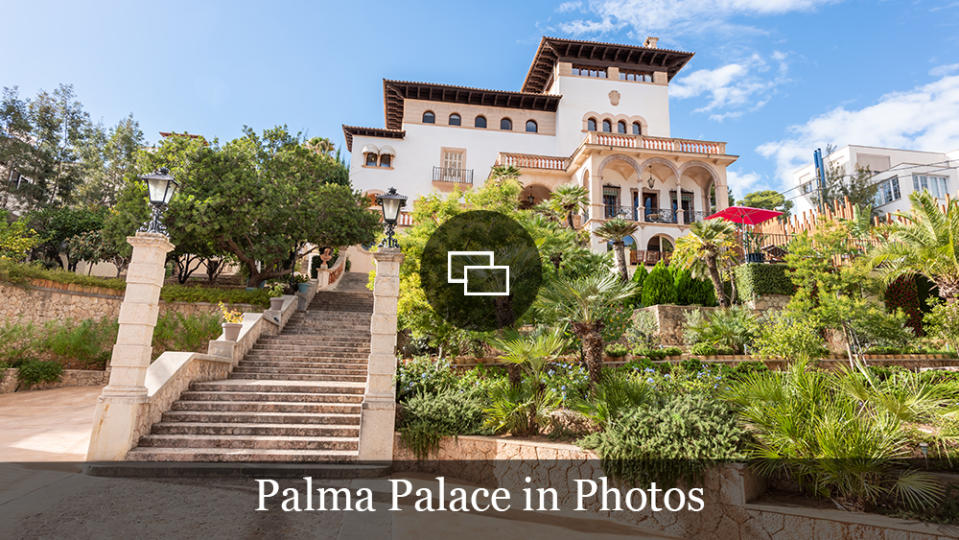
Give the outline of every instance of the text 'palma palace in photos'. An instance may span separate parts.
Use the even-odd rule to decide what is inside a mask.
[[[631,264],[656,262],[694,222],[727,205],[726,168],[738,157],[727,154],[725,143],[671,137],[668,96],[669,83],[694,54],[658,48],[656,38],[647,38],[643,47],[543,37],[520,92],[465,87],[431,83],[383,80],[386,128],[342,126],[351,158],[351,181],[356,188],[368,194],[379,193],[391,185],[412,198],[434,191],[446,192],[483,182],[494,165],[513,165],[521,171],[522,204],[537,204],[559,186],[570,182],[584,186],[589,192],[589,207],[577,221],[591,230],[607,219],[618,216],[641,224],[634,238],[628,238]],[[606,251],[605,243],[593,236],[593,250]]]

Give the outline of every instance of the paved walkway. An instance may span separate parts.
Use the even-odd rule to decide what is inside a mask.
[[[83,461],[87,451],[97,397],[102,387],[72,387],[66,388],[0,394],[0,462]]]

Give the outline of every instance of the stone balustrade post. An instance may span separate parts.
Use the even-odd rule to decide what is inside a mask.
[[[399,289],[399,269],[404,257],[401,251],[395,248],[380,248],[374,255],[376,271],[373,294],[374,300],[371,321],[371,339],[366,388],[362,408],[359,448],[359,459],[369,461],[391,461],[393,453],[395,410],[395,376],[397,360],[395,354],[397,339],[397,308]]]
[[[125,295],[119,311],[117,340],[112,352],[109,383],[102,391],[98,399],[87,457],[87,461],[119,461],[135,445],[138,434],[137,428],[148,402],[147,390],[145,386],[146,372],[151,362],[153,333],[158,317],[160,292],[164,281],[166,254],[175,247],[163,234],[139,232],[126,240],[133,246],[132,258],[127,273]]]

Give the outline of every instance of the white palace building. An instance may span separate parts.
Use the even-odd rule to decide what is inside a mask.
[[[658,48],[656,38],[648,38],[642,46],[624,45],[543,37],[519,92],[465,87],[431,83],[384,80],[385,128],[342,126],[350,153],[352,186],[368,194],[377,194],[392,186],[412,199],[431,192],[446,192],[483,183],[494,165],[514,165],[521,171],[522,204],[537,204],[563,183],[576,183],[588,188],[590,205],[576,223],[593,229],[610,217],[619,216],[642,224],[630,243],[632,264],[654,262],[672,249],[674,240],[686,232],[690,224],[728,205],[726,168],[738,158],[726,152],[726,143],[676,138],[671,136],[668,93],[670,81],[694,54]],[[606,251],[604,242],[593,236],[594,250]]]

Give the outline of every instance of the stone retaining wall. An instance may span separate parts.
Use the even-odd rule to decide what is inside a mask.
[[[638,526],[651,533],[686,538],[734,540],[807,540],[812,538],[881,540],[902,539],[942,540],[959,537],[959,527],[924,523],[878,515],[812,508],[762,499],[765,484],[744,465],[728,464],[708,469],[700,481],[684,488],[703,487],[704,507],[701,512],[601,511],[597,500],[587,508],[610,519]],[[595,455],[574,445],[493,437],[465,436],[444,438],[437,453],[425,461],[419,462],[397,435],[394,446],[394,470],[413,471],[445,476],[489,487],[505,487],[516,493],[527,487],[553,487],[559,494],[561,508],[575,508],[574,479],[597,479],[604,476],[600,462]],[[622,492],[635,486],[616,484]]]
[[[64,370],[59,381],[35,384],[29,388],[20,389],[20,391],[33,390],[43,390],[66,387],[89,386],[105,386],[109,378],[109,372],[101,370]],[[0,394],[13,392],[17,391],[18,381],[18,369],[13,368],[0,371]]]
[[[113,289],[54,283],[46,280],[36,280],[32,284],[16,285],[8,283],[0,283],[0,320],[5,321],[17,320],[41,324],[49,321],[71,319],[78,320],[108,318],[117,319],[122,298],[123,292]],[[218,312],[219,307],[214,303],[166,302],[160,301],[160,313],[174,311],[189,315]],[[260,311],[258,307],[246,304],[234,304],[235,309],[242,311]]]

